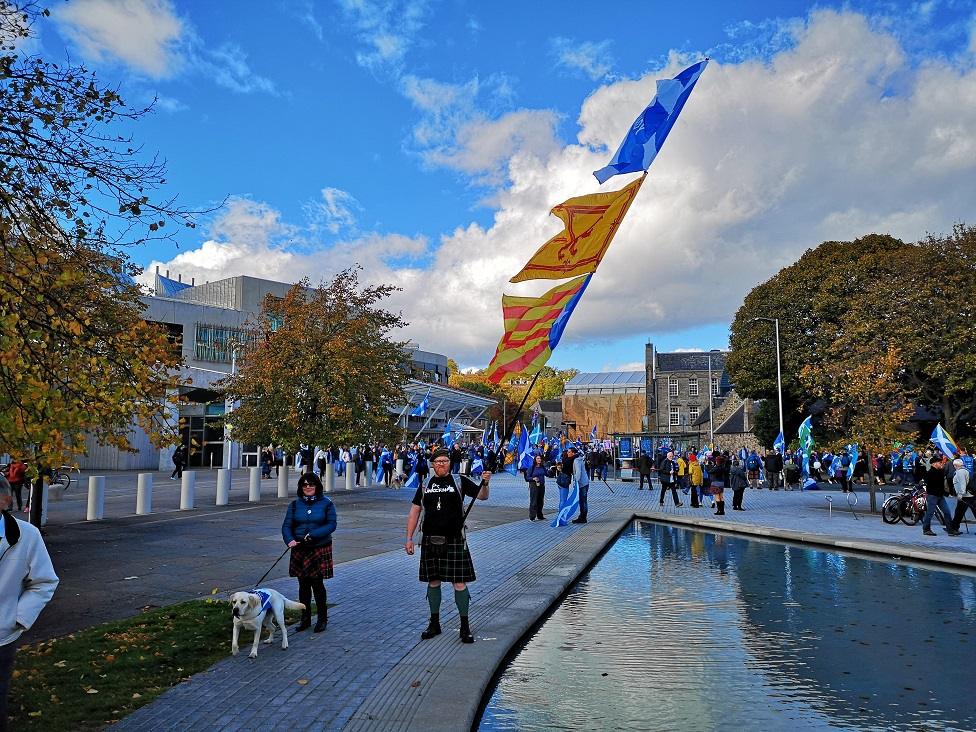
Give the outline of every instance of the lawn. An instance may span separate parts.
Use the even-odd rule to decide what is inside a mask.
[[[155,698],[169,688],[204,670],[230,653],[231,615],[229,603],[215,599],[195,601],[149,610],[136,617],[97,626],[60,638],[24,646],[18,651],[10,694],[10,730],[85,730],[98,729],[125,716]],[[241,641],[250,644],[251,631],[243,631]],[[298,613],[289,613],[287,619],[290,624],[298,619]]]

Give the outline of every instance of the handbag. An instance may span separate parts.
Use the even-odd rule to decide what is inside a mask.
[[[571,476],[565,473],[561,472],[557,474],[556,479],[557,486],[561,488],[568,488],[571,483]]]

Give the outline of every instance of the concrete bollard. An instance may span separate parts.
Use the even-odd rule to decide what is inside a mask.
[[[355,472],[355,463],[351,462],[345,462],[345,490],[353,490],[355,486],[356,473]]]
[[[153,477],[153,473],[139,473],[138,478],[137,496],[136,515],[142,515],[151,514],[152,510],[152,499]]]
[[[228,505],[231,481],[231,470],[226,468],[220,468],[217,472],[216,494],[215,505],[220,506]]]
[[[374,473],[373,468],[373,461],[366,461],[366,469],[364,479],[364,487],[371,487],[373,484],[373,477]]]
[[[89,482],[87,512],[87,521],[94,521],[103,519],[104,513],[105,483],[105,476],[89,476]]]
[[[333,492],[335,488],[335,473],[334,464],[330,461],[327,465],[325,475],[324,490],[327,494]]]
[[[288,498],[288,470],[283,469],[279,472],[277,480],[277,498]]]
[[[250,467],[250,474],[249,491],[248,498],[249,502],[260,502],[261,498],[261,482],[260,467]]]
[[[196,471],[184,471],[182,475],[180,499],[180,510],[193,510],[195,501],[195,483]]]
[[[395,465],[395,472],[394,476],[395,480],[398,476],[402,476],[404,472],[404,459],[397,459]]]

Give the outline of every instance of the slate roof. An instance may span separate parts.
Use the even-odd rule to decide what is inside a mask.
[[[676,352],[672,353],[656,352],[657,361],[656,368],[658,372],[689,371],[708,371],[709,356],[711,356],[712,371],[724,371],[728,352]]]

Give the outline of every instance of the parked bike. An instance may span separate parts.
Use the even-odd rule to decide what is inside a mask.
[[[924,516],[926,509],[926,492],[924,480],[916,488],[903,488],[900,494],[895,494],[886,499],[882,507],[882,520],[888,524],[894,524],[900,521],[910,526],[916,525]],[[948,526],[948,517],[944,516],[941,509],[937,507],[934,516],[941,525]]]

